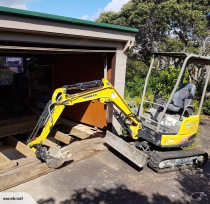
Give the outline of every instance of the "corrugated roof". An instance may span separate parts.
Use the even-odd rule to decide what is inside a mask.
[[[1,7],[0,5],[0,13],[4,13],[14,15],[25,16],[35,18],[50,20],[57,21],[65,22],[74,24],[78,24],[82,25],[98,27],[112,29],[125,31],[134,32],[138,32],[139,30],[134,28],[119,26],[120,25],[115,25],[103,23],[99,23],[97,22],[79,19],[67,17],[56,15],[49,14],[31,11],[18,9],[11,8],[5,7]]]

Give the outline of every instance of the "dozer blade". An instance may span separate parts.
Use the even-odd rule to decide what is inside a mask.
[[[108,131],[107,131],[104,139],[106,143],[116,150],[135,164],[141,168],[146,164],[148,157],[147,155],[139,150],[134,146],[131,145],[122,139]]]

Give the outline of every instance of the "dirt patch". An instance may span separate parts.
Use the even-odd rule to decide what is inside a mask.
[[[210,147],[209,149],[210,145],[210,117],[208,116],[203,116],[202,115],[200,124],[197,137],[195,143],[195,147],[199,149],[201,149],[205,151],[210,155]]]

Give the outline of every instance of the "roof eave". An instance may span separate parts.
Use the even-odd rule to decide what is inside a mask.
[[[114,25],[110,24],[102,23],[91,21],[79,19],[67,17],[56,15],[49,14],[31,11],[18,9],[11,8],[5,7],[0,7],[0,13],[4,13],[12,15],[25,16],[33,18],[36,18],[50,20],[64,22],[73,24],[77,24],[95,27],[105,28],[110,29],[126,31],[135,33],[139,32],[139,30],[134,28],[120,26],[118,25]]]

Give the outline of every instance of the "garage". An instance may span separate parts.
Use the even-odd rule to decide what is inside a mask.
[[[0,91],[1,95],[0,114],[0,119],[3,120],[30,114],[32,109],[43,109],[55,89],[64,85],[106,78],[114,85],[119,92],[123,95],[124,89],[126,65],[126,53],[132,47],[137,29],[105,24],[59,16],[15,9],[10,8],[0,7],[0,44],[1,68],[1,80]],[[92,101],[66,108],[63,114],[65,118],[100,128],[105,128],[107,123],[112,123],[112,114],[107,114],[106,107],[97,101]],[[97,120],[95,115],[97,112]]]
[[[83,82],[98,80],[105,78],[109,80],[123,96],[124,90],[127,53],[133,45],[137,29],[130,28],[94,22],[47,14],[3,7],[0,7],[0,162],[1,190],[17,185],[55,170],[49,167],[44,163],[38,159],[36,154],[27,146],[28,140],[49,100],[51,100],[54,90],[63,86]],[[76,104],[72,106],[67,106],[59,119],[54,126],[50,128],[49,134],[42,144],[48,149],[59,148],[63,151],[68,150],[72,156],[73,162],[76,162],[102,152],[108,148],[104,145],[104,130],[121,131],[120,126],[114,118],[111,110],[97,100],[93,100],[86,102]],[[71,90],[75,93],[81,90]],[[10,175],[20,175],[13,178]],[[36,132],[37,136],[41,132]],[[34,171],[30,171],[32,167]]]

